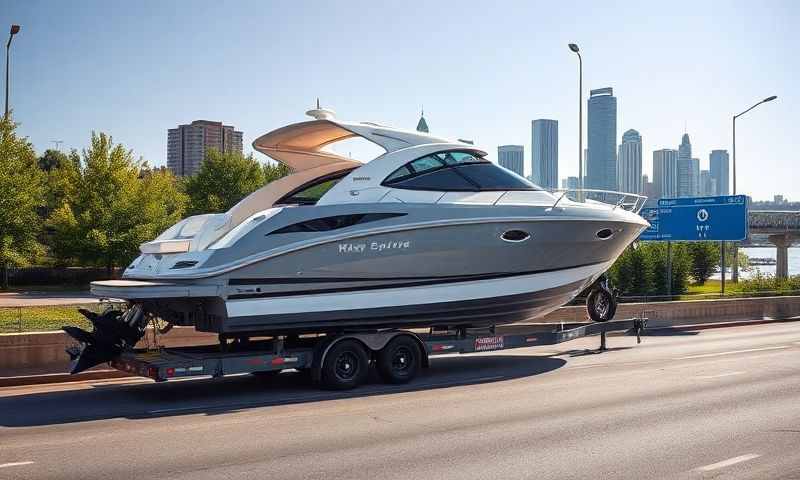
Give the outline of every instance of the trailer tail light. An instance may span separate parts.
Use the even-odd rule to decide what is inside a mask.
[[[152,378],[154,379],[158,379],[158,369],[155,367],[148,367],[147,372],[147,376]]]
[[[175,375],[175,368],[171,367],[168,367],[166,370],[166,377],[174,377]]]

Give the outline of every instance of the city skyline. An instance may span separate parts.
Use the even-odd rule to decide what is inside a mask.
[[[477,13],[477,9],[450,1],[427,6],[388,5],[379,12],[365,3],[343,5],[242,2],[234,9],[207,2],[165,4],[146,0],[134,3],[62,3],[34,1],[9,3],[0,13],[0,23],[23,25],[12,46],[10,103],[21,134],[28,136],[40,154],[60,139],[62,151],[86,148],[91,131],[104,131],[153,165],[166,165],[166,130],[192,118],[223,118],[244,132],[244,153],[251,153],[250,143],[261,134],[290,122],[301,121],[317,97],[341,118],[414,128],[423,104],[438,136],[472,139],[493,157],[497,144],[528,144],[531,118],[559,119],[559,172],[562,177],[577,175],[577,60],[566,44],[579,43],[583,57],[584,103],[590,88],[612,85],[619,98],[618,131],[636,128],[647,139],[642,171],[652,171],[651,151],[673,145],[687,122],[697,157],[704,161],[712,149],[732,150],[731,117],[771,94],[780,98],[749,113],[737,122],[738,192],[769,200],[775,192],[800,199],[800,187],[790,176],[766,173],[792,170],[793,139],[783,126],[792,124],[800,94],[793,86],[800,64],[792,53],[800,38],[791,21],[800,14],[800,5],[786,1],[770,2],[768,7],[738,1],[712,5],[678,1],[667,5],[615,4],[614,8],[510,2],[496,12]],[[509,32],[501,37],[467,38],[456,33],[502,21]],[[418,75],[441,67],[441,58],[458,58],[443,76]],[[524,21],[534,13],[550,20],[532,33]],[[422,52],[407,38],[424,34],[426,47]],[[507,75],[475,75],[476,70],[514,72]],[[374,50],[364,51],[362,38],[370,38]],[[102,63],[103,75],[85,75]],[[225,26],[208,20],[226,17]],[[625,28],[608,30],[609,21]],[[646,77],[628,72],[655,72]],[[686,35],[674,35],[677,24]]]

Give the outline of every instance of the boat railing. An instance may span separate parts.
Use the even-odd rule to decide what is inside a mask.
[[[644,206],[648,197],[643,195],[617,191],[593,189],[554,189],[549,191],[556,196],[556,200],[550,208],[554,210],[565,197],[570,201],[579,203],[596,202],[612,205],[614,209],[621,208],[638,214]]]

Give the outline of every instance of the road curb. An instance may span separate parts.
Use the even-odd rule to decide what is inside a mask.
[[[83,372],[78,374],[60,373],[49,374],[27,375],[7,377],[0,377],[0,388],[44,384],[74,382],[131,377],[133,376],[121,371],[110,369]]]

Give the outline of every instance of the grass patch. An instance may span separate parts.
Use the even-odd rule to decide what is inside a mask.
[[[91,330],[91,323],[82,315],[78,312],[78,308],[84,308],[97,312],[104,311],[105,305],[99,304],[80,305],[34,306],[18,307],[0,307],[0,333],[60,330],[63,325],[72,325]]]

